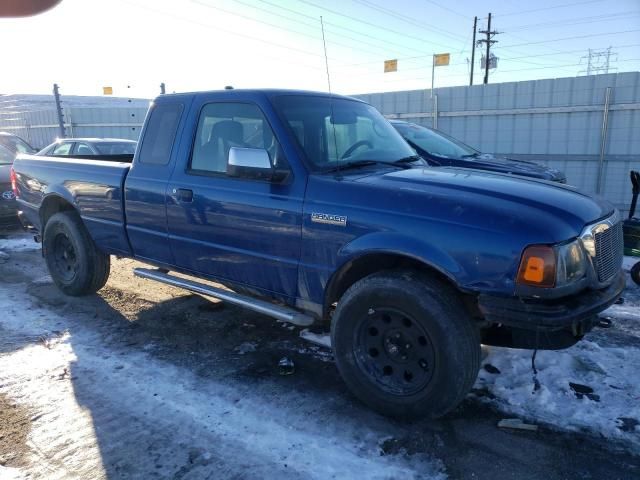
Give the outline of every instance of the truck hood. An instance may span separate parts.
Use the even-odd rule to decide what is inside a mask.
[[[560,242],[579,235],[585,226],[613,213],[613,206],[604,200],[590,197],[573,187],[554,182],[461,168],[438,167],[434,168],[416,168],[364,176],[354,179],[357,183],[364,183],[381,188],[404,192],[410,201],[422,204],[426,215],[465,224],[480,224],[491,230],[513,231],[517,227],[537,231],[536,239],[542,242]],[[404,204],[404,211],[411,207]]]

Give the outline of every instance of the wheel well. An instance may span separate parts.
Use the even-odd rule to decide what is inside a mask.
[[[403,255],[386,253],[376,253],[362,256],[348,262],[337,272],[333,276],[330,281],[329,286],[325,295],[325,307],[324,305],[325,320],[333,304],[338,301],[350,286],[361,279],[369,275],[386,270],[406,269],[427,272],[450,285],[456,290],[458,290],[454,282],[447,276],[430,265],[417,259]]]
[[[41,233],[43,233],[47,222],[54,214],[64,211],[75,211],[74,206],[62,197],[55,195],[46,198],[40,207]]]

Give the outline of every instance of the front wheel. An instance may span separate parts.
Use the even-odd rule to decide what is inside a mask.
[[[44,230],[43,241],[43,252],[49,272],[54,282],[63,293],[73,296],[81,296],[96,292],[106,284],[110,270],[110,257],[99,251],[76,212],[66,211],[54,214],[47,222]]]
[[[448,285],[434,278],[409,271],[397,272],[383,272],[369,276],[355,283],[340,300],[333,318],[332,340],[337,366],[348,387],[360,400],[382,414],[400,418],[437,417],[444,415],[460,403],[474,384],[480,365],[480,339],[479,330],[462,306],[454,290]]]

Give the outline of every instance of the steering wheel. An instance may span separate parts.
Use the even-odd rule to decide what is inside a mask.
[[[348,148],[340,158],[342,160],[349,157],[356,149],[362,146],[367,146],[369,149],[373,149],[373,145],[370,141],[366,140],[360,140],[355,143]]]

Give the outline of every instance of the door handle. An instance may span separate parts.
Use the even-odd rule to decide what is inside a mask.
[[[181,202],[185,202],[189,203],[193,201],[193,191],[189,189],[188,189],[176,188],[178,189],[173,189],[173,194],[176,195],[177,200]]]

